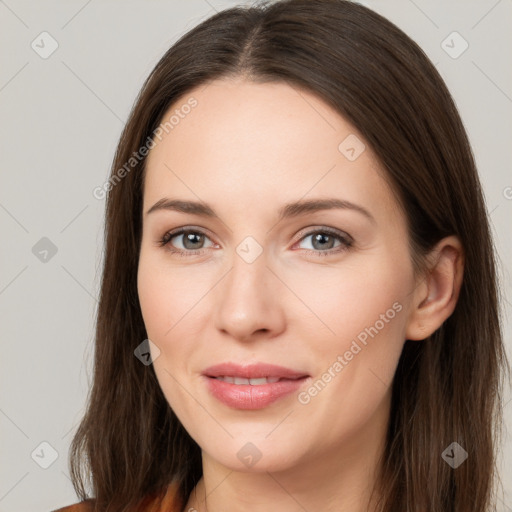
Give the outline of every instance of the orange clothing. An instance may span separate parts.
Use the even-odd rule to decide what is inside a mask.
[[[137,510],[137,512],[181,512],[180,504],[177,493],[178,489],[176,484],[171,483],[168,487],[165,495],[159,507],[157,498],[150,503],[142,510]],[[90,499],[85,501],[54,510],[53,512],[93,512],[93,506],[94,500]]]

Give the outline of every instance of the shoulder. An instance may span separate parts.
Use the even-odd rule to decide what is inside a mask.
[[[183,505],[179,497],[178,486],[174,481],[167,488],[164,494],[160,499],[156,498],[146,498],[144,506],[144,512],[180,512]],[[51,511],[53,512],[94,512],[94,499],[89,499],[84,501]]]
[[[53,511],[51,512],[92,512],[93,510],[93,501],[91,500],[87,500],[85,501],[60,508]]]

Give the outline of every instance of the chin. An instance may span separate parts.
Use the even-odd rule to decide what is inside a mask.
[[[276,472],[284,471],[300,464],[301,454],[298,449],[303,452],[305,448],[303,439],[287,436],[285,431],[281,432],[281,437],[277,432],[269,434],[272,429],[266,429],[265,433],[251,435],[251,429],[246,427],[245,432],[233,437],[221,436],[217,439],[199,439],[198,443],[205,455],[225,467],[237,472],[249,472],[253,473]],[[276,427],[275,423],[272,428]]]

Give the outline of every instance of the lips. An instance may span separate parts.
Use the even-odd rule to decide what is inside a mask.
[[[309,377],[306,373],[275,365],[260,363],[243,366],[232,363],[222,363],[222,364],[210,367],[203,372],[206,385],[210,393],[218,400],[229,407],[237,409],[261,409],[288,395],[302,386]]]

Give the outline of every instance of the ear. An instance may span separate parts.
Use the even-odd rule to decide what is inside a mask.
[[[441,240],[428,255],[429,267],[422,277],[418,279],[410,309],[406,331],[406,339],[415,340],[423,340],[435,332],[454,311],[459,295],[463,277],[464,265],[464,254],[462,246],[458,237],[450,236]]]

